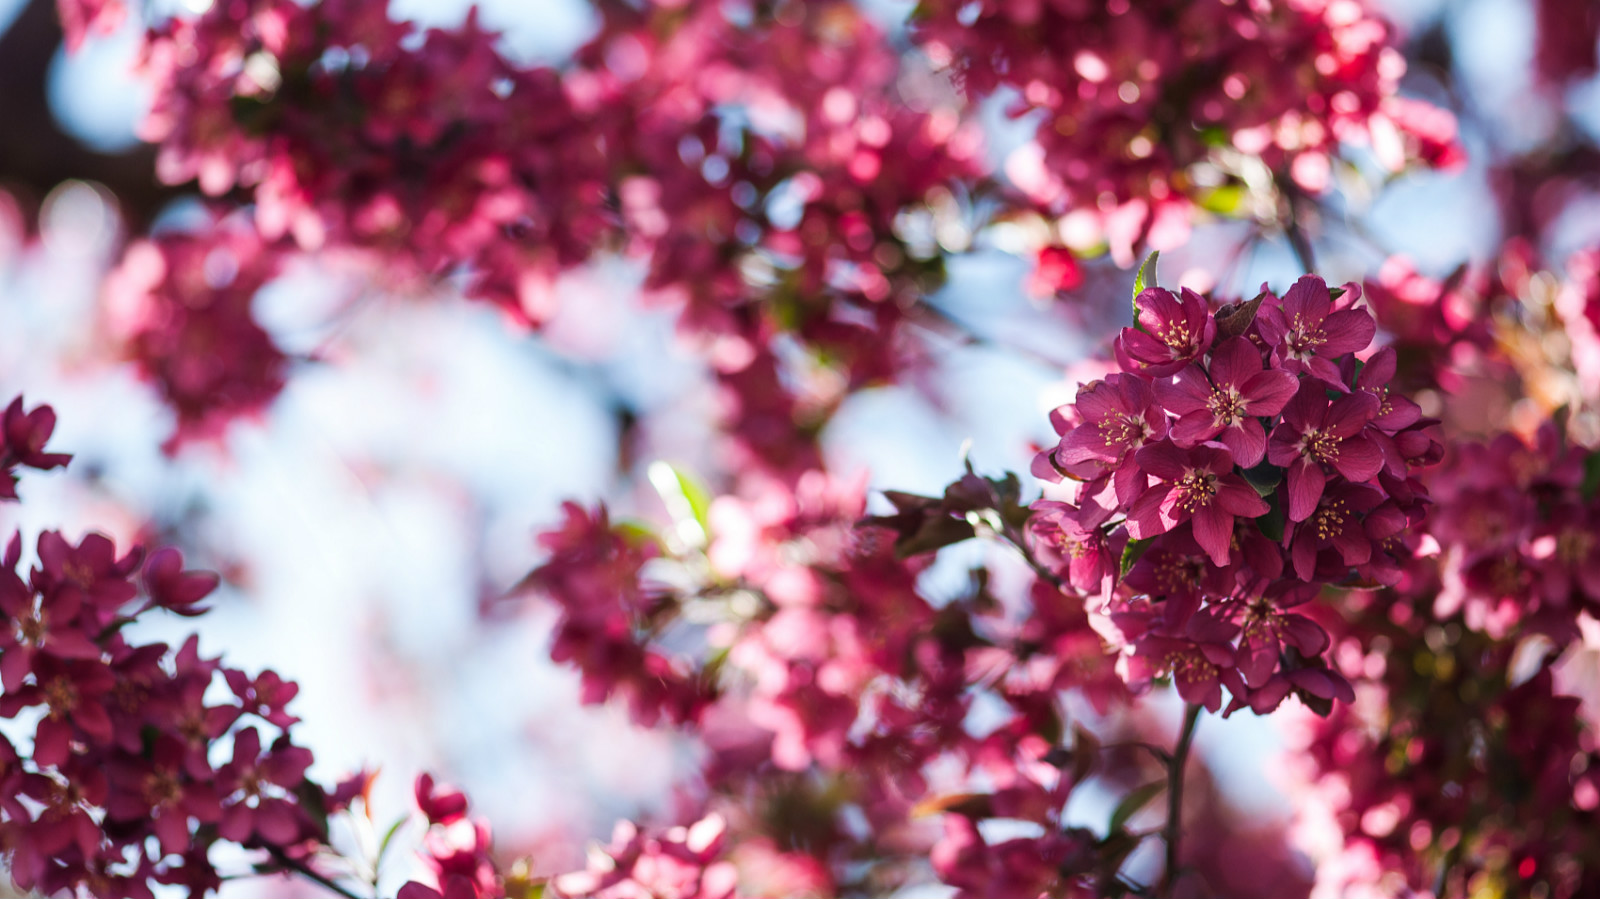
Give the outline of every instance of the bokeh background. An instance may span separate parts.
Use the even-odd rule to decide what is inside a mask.
[[[661,520],[665,513],[645,474],[651,460],[703,472],[716,397],[705,365],[674,338],[672,314],[639,301],[640,269],[615,259],[572,272],[558,284],[562,312],[537,336],[515,328],[491,308],[452,297],[394,293],[333,260],[306,260],[255,296],[257,316],[298,360],[287,389],[262,417],[235,425],[219,439],[162,452],[173,416],[133,371],[110,355],[98,323],[101,282],[136,229],[178,227],[198,213],[197,199],[153,183],[151,153],[133,134],[149,97],[131,71],[138,20],[67,55],[48,0],[0,0],[0,187],[25,202],[0,205],[0,393],[55,405],[61,420],[53,446],[77,455],[70,472],[29,477],[26,505],[0,507],[0,528],[106,530],[123,546],[142,535],[174,542],[225,579],[213,613],[199,622],[205,651],[300,681],[301,740],[318,754],[314,774],[327,781],[362,766],[379,766],[378,815],[401,815],[414,773],[427,768],[467,789],[504,844],[538,846],[558,868],[620,817],[648,816],[671,806],[672,785],[694,774],[693,742],[633,728],[620,710],[579,706],[577,675],[547,661],[548,611],[502,597],[539,560],[532,534],[555,523],[561,499],[606,500],[619,516]],[[1028,236],[999,228],[969,235],[956,226],[940,242],[971,245],[932,304],[963,328],[927,336],[931,355],[920,380],[852,395],[823,440],[834,471],[865,474],[873,488],[935,492],[959,474],[964,451],[980,469],[1026,471],[1036,443],[1054,440],[1045,415],[1097,372],[1105,335],[1124,318],[1131,273],[1099,260],[1071,296],[1041,300],[1027,294]],[[1319,267],[1331,282],[1370,276],[1396,253],[1433,278],[1494,253],[1502,225],[1495,194],[1506,163],[1540,147],[1588,152],[1600,137],[1600,78],[1576,82],[1560,93],[1534,86],[1535,11],[1529,0],[1384,0],[1377,4],[1403,31],[1411,67],[1405,90],[1457,111],[1470,163],[1457,173],[1408,172],[1375,191],[1369,178],[1343,178],[1317,248]],[[1264,280],[1280,290],[1301,273],[1287,242],[1236,223],[1201,225],[1187,246],[1162,254],[1160,282],[1247,296]],[[1273,785],[1282,727],[1245,715],[1204,725],[1197,746],[1224,788],[1265,819],[1286,814]],[[554,62],[587,39],[596,22],[582,0],[488,0],[479,11],[513,60]],[[1600,194],[1573,183],[1543,235],[1545,259],[1600,242]],[[988,151],[999,169],[1034,126],[1006,119],[1003,96],[984,108]],[[395,0],[391,14],[431,26],[459,23],[468,5],[456,0]],[[864,4],[888,30],[899,29],[912,3],[876,0]],[[283,895],[283,883],[231,882],[231,895]],[[926,575],[958,583],[965,566],[952,557]],[[178,638],[193,622],[153,623]],[[176,0],[161,0],[144,12],[167,15]],[[19,210],[37,207],[36,230]]]

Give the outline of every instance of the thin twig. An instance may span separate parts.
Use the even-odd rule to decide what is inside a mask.
[[[1289,244],[1305,273],[1312,273],[1316,270],[1314,254],[1311,242],[1299,220],[1300,201],[1301,197],[1300,191],[1289,178],[1280,176],[1277,180],[1279,190],[1283,197],[1286,212],[1281,223],[1284,228]]]
[[[318,872],[303,862],[284,855],[281,850],[275,847],[270,847],[269,852],[275,862],[285,869],[302,876],[328,890],[348,899],[368,899],[351,891],[324,875]]]
[[[1014,526],[1008,522],[1004,524],[1003,535],[1006,539],[1020,554],[1033,570],[1037,576],[1063,590],[1067,589],[1067,583],[1039,561],[1027,546],[1025,538]]]
[[[1182,802],[1185,768],[1202,707],[1196,704],[1189,704],[1180,736],[1169,765],[1168,788],[1168,816],[1165,828],[1165,869],[1162,876],[1159,894],[1165,897],[1171,897],[1175,888],[1179,863],[1179,850],[1182,822]]]

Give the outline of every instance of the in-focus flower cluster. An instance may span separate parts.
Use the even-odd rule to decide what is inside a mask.
[[[1074,502],[1042,501],[1028,527],[1036,552],[1077,589],[1101,600],[1122,641],[1134,681],[1170,672],[1186,700],[1217,710],[1226,685],[1236,708],[1271,711],[1292,691],[1323,701],[1349,697],[1349,686],[1321,660],[1329,638],[1311,619],[1294,610],[1328,585],[1394,584],[1408,551],[1399,538],[1422,517],[1427,495],[1414,470],[1437,460],[1440,452],[1416,403],[1388,391],[1396,364],[1393,350],[1381,349],[1362,358],[1377,329],[1354,284],[1334,293],[1316,276],[1299,280],[1281,299],[1269,293],[1214,312],[1199,294],[1150,288],[1136,296],[1137,322],[1115,342],[1122,371],[1080,388],[1076,402],[1053,415],[1061,441],[1036,460],[1037,475],[1080,481]]]

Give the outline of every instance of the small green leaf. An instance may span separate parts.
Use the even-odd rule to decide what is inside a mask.
[[[1108,830],[1113,833],[1121,829],[1131,817],[1166,789],[1167,785],[1165,779],[1149,783],[1135,789],[1125,796],[1112,813]]]
[[[703,546],[709,537],[709,509],[711,498],[709,491],[689,474],[663,461],[657,461],[650,464],[647,471],[649,479],[676,525],[679,537],[693,546]]]
[[[1120,565],[1120,576],[1124,578],[1147,550],[1154,538],[1145,538],[1136,540],[1130,540],[1126,546],[1122,555]]]
[[[1346,290],[1340,286],[1335,288],[1330,288],[1330,296],[1332,300],[1337,300],[1345,294]]]
[[[1146,289],[1157,287],[1157,262],[1159,255],[1159,251],[1152,251],[1141,264],[1136,273],[1133,286],[1132,301],[1136,327],[1138,327],[1138,317],[1139,313],[1138,298]]]
[[[1585,501],[1591,501],[1600,489],[1600,452],[1592,452],[1584,460],[1584,476],[1580,486],[1581,494]]]
[[[1262,497],[1271,497],[1282,481],[1285,473],[1284,469],[1264,461],[1260,464],[1250,469],[1245,469],[1242,473],[1244,478],[1256,491]]]
[[[394,838],[407,821],[408,817],[402,816],[393,823],[387,830],[379,844],[373,866],[378,867],[381,863]]]
[[[1287,515],[1280,498],[1281,494],[1275,491],[1268,495],[1263,496],[1270,502],[1270,508],[1268,513],[1255,519],[1258,529],[1270,540],[1281,543],[1287,523]]]
[[[1224,216],[1233,216],[1238,213],[1249,193],[1242,184],[1224,184],[1206,191],[1199,196],[1198,202],[1201,207],[1213,213]]]

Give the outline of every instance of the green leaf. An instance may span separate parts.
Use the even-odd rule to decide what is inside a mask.
[[[1285,473],[1284,469],[1264,461],[1251,469],[1245,469],[1242,473],[1245,480],[1264,498],[1272,496],[1283,479]]]
[[[1337,300],[1345,294],[1346,290],[1340,286],[1335,288],[1330,288],[1330,296],[1332,300]]]
[[[1224,216],[1233,216],[1237,214],[1248,194],[1247,188],[1240,184],[1225,184],[1206,191],[1199,196],[1198,202],[1201,207],[1213,213]]]
[[[650,463],[647,472],[649,479],[675,523],[678,536],[694,547],[703,546],[710,537],[709,520],[710,492],[696,479],[682,470],[663,461]]]
[[[1125,796],[1112,813],[1108,831],[1113,833],[1121,829],[1131,817],[1166,789],[1167,785],[1165,779],[1149,783],[1135,789]]]
[[[1286,512],[1280,498],[1281,494],[1275,491],[1264,497],[1270,502],[1270,508],[1267,514],[1254,519],[1258,528],[1264,536],[1276,543],[1281,543],[1287,523]]]
[[[1130,540],[1126,546],[1122,555],[1120,565],[1120,576],[1125,577],[1147,550],[1154,538],[1145,538],[1136,540]]]
[[[966,520],[940,515],[925,519],[920,527],[912,534],[897,541],[895,545],[895,556],[902,559],[939,549],[975,537],[976,531],[972,524]]]
[[[374,862],[375,867],[379,867],[394,838],[407,821],[408,817],[402,816],[393,823],[387,830],[379,844]]]
[[[1600,452],[1591,452],[1584,460],[1584,476],[1580,486],[1581,495],[1585,501],[1592,500],[1600,489]]]
[[[1141,264],[1136,273],[1133,287],[1132,300],[1135,322],[1135,327],[1139,327],[1138,320],[1139,311],[1138,298],[1146,289],[1157,287],[1156,274],[1159,251],[1152,251]]]

